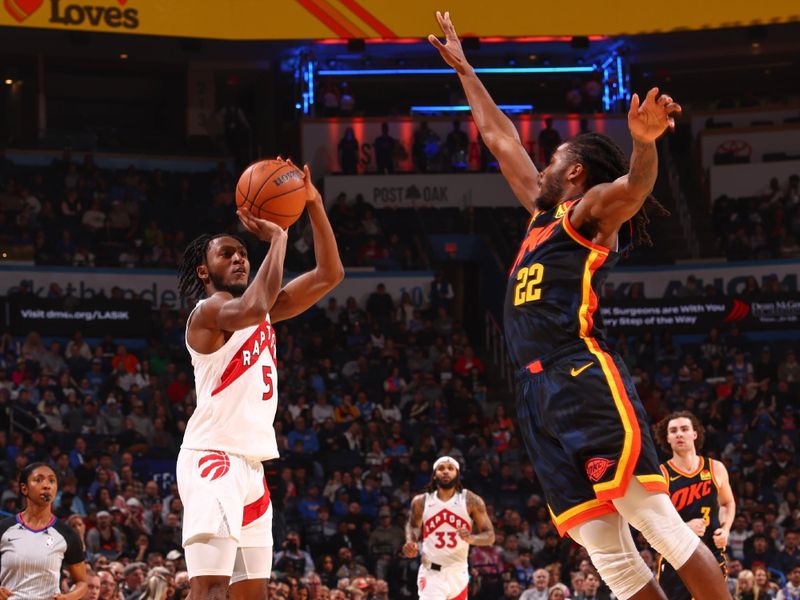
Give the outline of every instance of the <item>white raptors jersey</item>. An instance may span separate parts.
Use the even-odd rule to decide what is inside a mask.
[[[277,458],[279,454],[273,426],[278,398],[275,354],[277,341],[268,314],[262,323],[234,332],[221,348],[210,354],[200,354],[190,347],[187,337],[186,344],[194,366],[197,406],[187,425],[181,448],[197,450],[218,450],[260,461]]]
[[[467,563],[469,551],[469,544],[458,535],[458,529],[465,528],[471,531],[473,523],[467,509],[466,490],[456,493],[446,502],[439,499],[436,492],[426,494],[422,520],[422,554],[433,563],[443,566],[450,566],[457,563]]]

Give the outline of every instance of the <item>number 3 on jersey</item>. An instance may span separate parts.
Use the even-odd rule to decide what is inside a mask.
[[[456,547],[458,541],[456,536],[456,532],[451,531],[445,532],[439,531],[435,533],[437,538],[434,547],[440,549],[445,547],[452,548]],[[448,540],[449,541],[445,542],[445,535],[447,535]]]
[[[528,267],[523,267],[517,272],[516,279],[518,283],[515,287],[514,300],[514,306],[518,306],[530,302],[539,300],[541,296],[541,288],[537,287],[542,282],[544,268],[541,263],[536,263]]]
[[[262,365],[262,373],[263,381],[266,387],[266,389],[262,396],[262,401],[267,401],[271,399],[273,395],[273,385],[271,377],[272,367],[267,365]]]

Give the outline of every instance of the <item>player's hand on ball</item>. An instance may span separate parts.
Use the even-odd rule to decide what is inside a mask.
[[[418,546],[416,542],[406,542],[402,549],[404,557],[405,556],[408,558],[413,558],[417,556],[418,552]]]
[[[6,600],[10,597],[12,597],[14,592],[12,590],[5,588],[0,588],[0,600]]]
[[[690,528],[694,533],[700,537],[704,536],[707,527],[703,518],[697,518],[689,521],[687,523]]]
[[[313,183],[309,167],[306,163],[303,168],[303,180],[307,195],[307,204],[319,202],[322,203],[322,196],[316,187]],[[295,166],[290,158],[287,163],[292,166]]]
[[[628,124],[630,132],[634,140],[645,143],[653,142],[668,129],[674,129],[675,125],[674,116],[682,111],[682,107],[666,94],[659,96],[659,89],[655,86],[647,94],[643,102],[636,93],[632,96],[628,117]]]
[[[437,10],[436,17],[445,36],[445,44],[441,43],[437,36],[430,34],[428,37],[429,42],[437,49],[444,60],[450,66],[459,74],[464,74],[469,66],[460,41],[450,18],[449,12],[442,13]]]
[[[271,241],[277,237],[287,234],[279,225],[263,219],[256,218],[246,207],[242,206],[236,211],[240,221],[246,230],[255,235],[262,241]]]
[[[721,549],[725,549],[727,546],[729,534],[724,528],[719,528],[715,530],[713,536],[713,540],[717,548]]]
[[[466,528],[459,528],[457,533],[461,539],[468,543],[472,543],[473,537],[470,530]]]

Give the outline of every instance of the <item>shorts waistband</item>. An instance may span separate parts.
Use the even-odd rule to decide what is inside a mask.
[[[581,351],[589,351],[586,343],[582,338],[566,345],[558,347],[542,357],[533,360],[517,370],[516,374],[517,378],[529,378],[542,372],[547,368],[556,364],[565,358]],[[599,345],[602,350],[607,351],[606,344],[600,342],[594,338],[591,338]]]
[[[443,565],[435,563],[429,560],[428,560],[424,555],[421,559],[422,566],[434,571],[440,571],[445,570],[449,568],[456,567],[461,567],[465,566],[462,563],[458,562],[447,565]]]

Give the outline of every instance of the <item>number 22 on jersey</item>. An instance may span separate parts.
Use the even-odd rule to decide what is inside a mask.
[[[539,300],[541,296],[541,287],[536,287],[541,284],[544,273],[544,266],[540,263],[536,263],[530,266],[521,268],[517,273],[516,277],[517,283],[514,289],[514,306],[518,306],[530,302]]]

